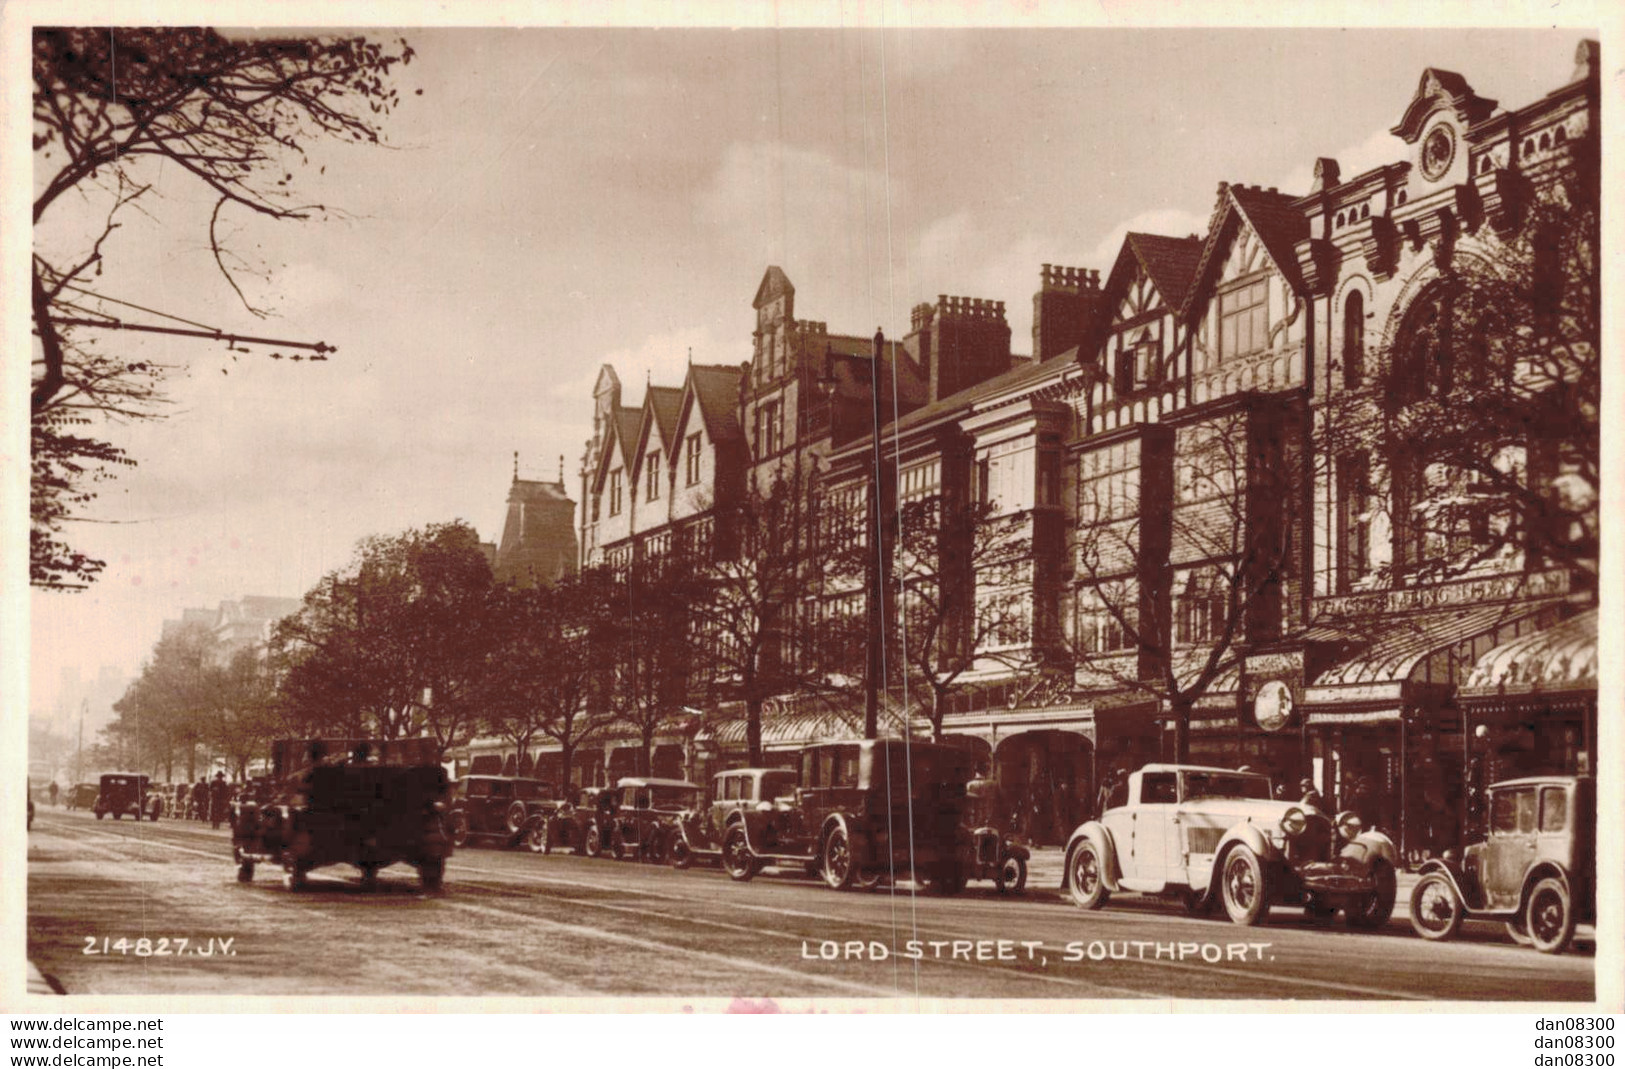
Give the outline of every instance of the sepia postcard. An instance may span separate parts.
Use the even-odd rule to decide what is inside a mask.
[[[994,23],[968,8],[716,5],[679,18],[557,5],[456,13],[381,3],[325,10],[49,8],[4,11],[9,153],[6,217],[6,471],[4,1005],[19,1011],[390,1008],[737,1009],[1622,1009],[1620,775],[1617,567],[1604,565],[1604,362],[1619,359],[1604,288],[1614,166],[1603,121],[1619,98],[1617,18],[1587,7],[1546,23],[1421,26],[1410,9],[1377,4],[1362,23],[1287,24],[1253,8],[1234,26],[1189,25],[1176,8],[1024,9]]]

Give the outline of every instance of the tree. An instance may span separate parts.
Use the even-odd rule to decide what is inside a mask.
[[[1079,484],[1079,516],[1075,549],[1082,585],[1071,630],[1063,635],[1063,645],[1082,688],[1138,692],[1166,709],[1174,731],[1173,760],[1188,760],[1191,711],[1219,678],[1237,669],[1248,644],[1279,636],[1293,610],[1285,589],[1302,574],[1293,546],[1302,546],[1299,503],[1307,492],[1301,450],[1301,416],[1288,404],[1250,396],[1173,430],[1151,429],[1140,445],[1139,486],[1123,482],[1124,472],[1090,469]],[[1157,503],[1156,483],[1171,480],[1172,500],[1166,508]]]
[[[560,775],[564,783],[573,783],[571,772],[576,748],[598,735],[610,721],[609,714],[591,703],[596,675],[606,650],[602,643],[607,617],[609,588],[605,577],[595,572],[561,578],[551,585],[496,588],[497,615],[504,623],[495,650],[482,701],[487,730],[514,743],[522,758],[539,735],[555,740],[561,749]]]
[[[608,581],[610,616],[600,631],[610,663],[608,703],[616,723],[627,725],[637,735],[640,745],[639,772],[646,775],[651,771],[654,737],[678,719],[687,690],[690,661],[689,624],[696,587],[680,564],[670,560],[665,567],[644,565],[621,574],[598,578],[598,582]]]
[[[749,758],[753,765],[762,763],[762,710],[767,699],[789,692],[816,694],[841,690],[840,649],[851,651],[851,614],[827,611],[829,603],[802,599],[807,585],[826,570],[843,567],[832,557],[816,555],[811,532],[816,515],[812,481],[802,467],[790,467],[759,483],[753,478],[736,498],[714,509],[715,546],[696,547],[689,557],[697,561],[687,600],[696,679],[717,691],[726,692],[744,704]]]
[[[435,736],[443,752],[463,742],[478,720],[478,694],[490,665],[493,628],[491,571],[474,530],[459,521],[363,540],[349,570],[330,574],[307,593],[301,610],[278,623],[275,635],[282,673],[281,696],[294,720],[360,737],[401,738],[424,732]]]
[[[164,365],[107,351],[86,332],[131,329],[309,350],[324,359],[328,345],[227,336],[213,331],[127,323],[111,314],[89,285],[101,273],[121,216],[161,185],[167,194],[194,189],[214,202],[207,220],[208,248],[223,277],[247,309],[260,318],[233,275],[249,267],[222,239],[221,220],[229,210],[244,210],[270,220],[307,220],[328,210],[299,201],[292,172],[308,144],[323,138],[377,143],[377,120],[399,102],[389,77],[413,55],[404,42],[392,50],[363,38],[259,40],[231,39],[207,28],[36,28],[32,52],[36,239],[31,282],[32,324],[36,338],[31,391],[33,470],[30,572],[33,585],[74,590],[93,582],[106,563],[70,547],[62,529],[95,498],[94,483],[135,462],[119,447],[84,429],[106,422],[158,416]],[[40,229],[53,215],[70,216],[85,209],[104,218],[99,228],[55,236]],[[51,210],[65,201],[74,209]]]
[[[1001,656],[984,652],[994,640],[1028,624],[1025,596],[988,581],[979,590],[978,579],[991,580],[1003,570],[1025,559],[1031,544],[1022,527],[997,513],[995,504],[935,495],[901,505],[892,576],[900,591],[902,630],[894,647],[902,652],[903,669],[915,686],[924,689],[933,739],[941,742],[943,721],[952,695],[961,688],[961,676],[982,660],[1012,663]]]
[[[1368,387],[1339,397],[1325,424],[1331,452],[1379,457],[1366,493],[1393,533],[1393,558],[1374,569],[1376,583],[1389,586],[1449,578],[1501,564],[1567,570],[1578,588],[1596,591],[1599,545],[1601,368],[1600,255],[1597,201],[1585,182],[1552,188],[1530,201],[1516,230],[1496,237],[1486,225],[1474,241],[1454,244],[1438,280],[1410,305],[1379,360],[1380,373]]]
[[[275,692],[271,675],[259,648],[249,647],[235,652],[225,665],[216,666],[212,674],[215,693],[203,740],[218,754],[224,756],[238,779],[246,779],[249,763],[257,756],[270,756],[270,743],[278,736],[278,720],[273,707]]]
[[[177,754],[185,761],[188,782],[197,773],[198,747],[205,741],[219,697],[216,670],[216,638],[210,630],[201,624],[182,624],[163,635],[155,646],[151,658],[121,698],[114,703],[115,719],[105,730],[130,769],[163,770],[165,781],[173,780]]]

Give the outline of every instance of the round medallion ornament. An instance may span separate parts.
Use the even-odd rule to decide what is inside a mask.
[[[1428,180],[1437,180],[1444,175],[1452,163],[1456,148],[1454,133],[1449,126],[1441,123],[1433,128],[1424,141],[1421,156],[1422,173]]]
[[[1280,730],[1291,721],[1294,701],[1290,687],[1282,680],[1271,680],[1262,685],[1256,695],[1254,707],[1255,721],[1261,729],[1272,732]]]

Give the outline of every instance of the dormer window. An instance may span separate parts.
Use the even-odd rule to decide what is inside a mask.
[[[620,514],[622,507],[622,471],[618,469],[609,474],[609,515],[613,517]]]
[[[698,431],[687,437],[685,445],[685,462],[686,486],[698,485],[700,478],[701,436]]]

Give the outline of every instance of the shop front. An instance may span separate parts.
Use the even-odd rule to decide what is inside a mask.
[[[1475,817],[1473,735],[1456,702],[1457,692],[1478,659],[1504,643],[1545,628],[1562,615],[1562,598],[1427,607],[1418,611],[1364,614],[1341,618],[1323,616],[1309,633],[1310,649],[1339,651],[1312,668],[1302,692],[1304,753],[1308,774],[1331,809],[1355,811],[1367,825],[1389,832],[1407,860],[1413,863],[1464,841]]]

